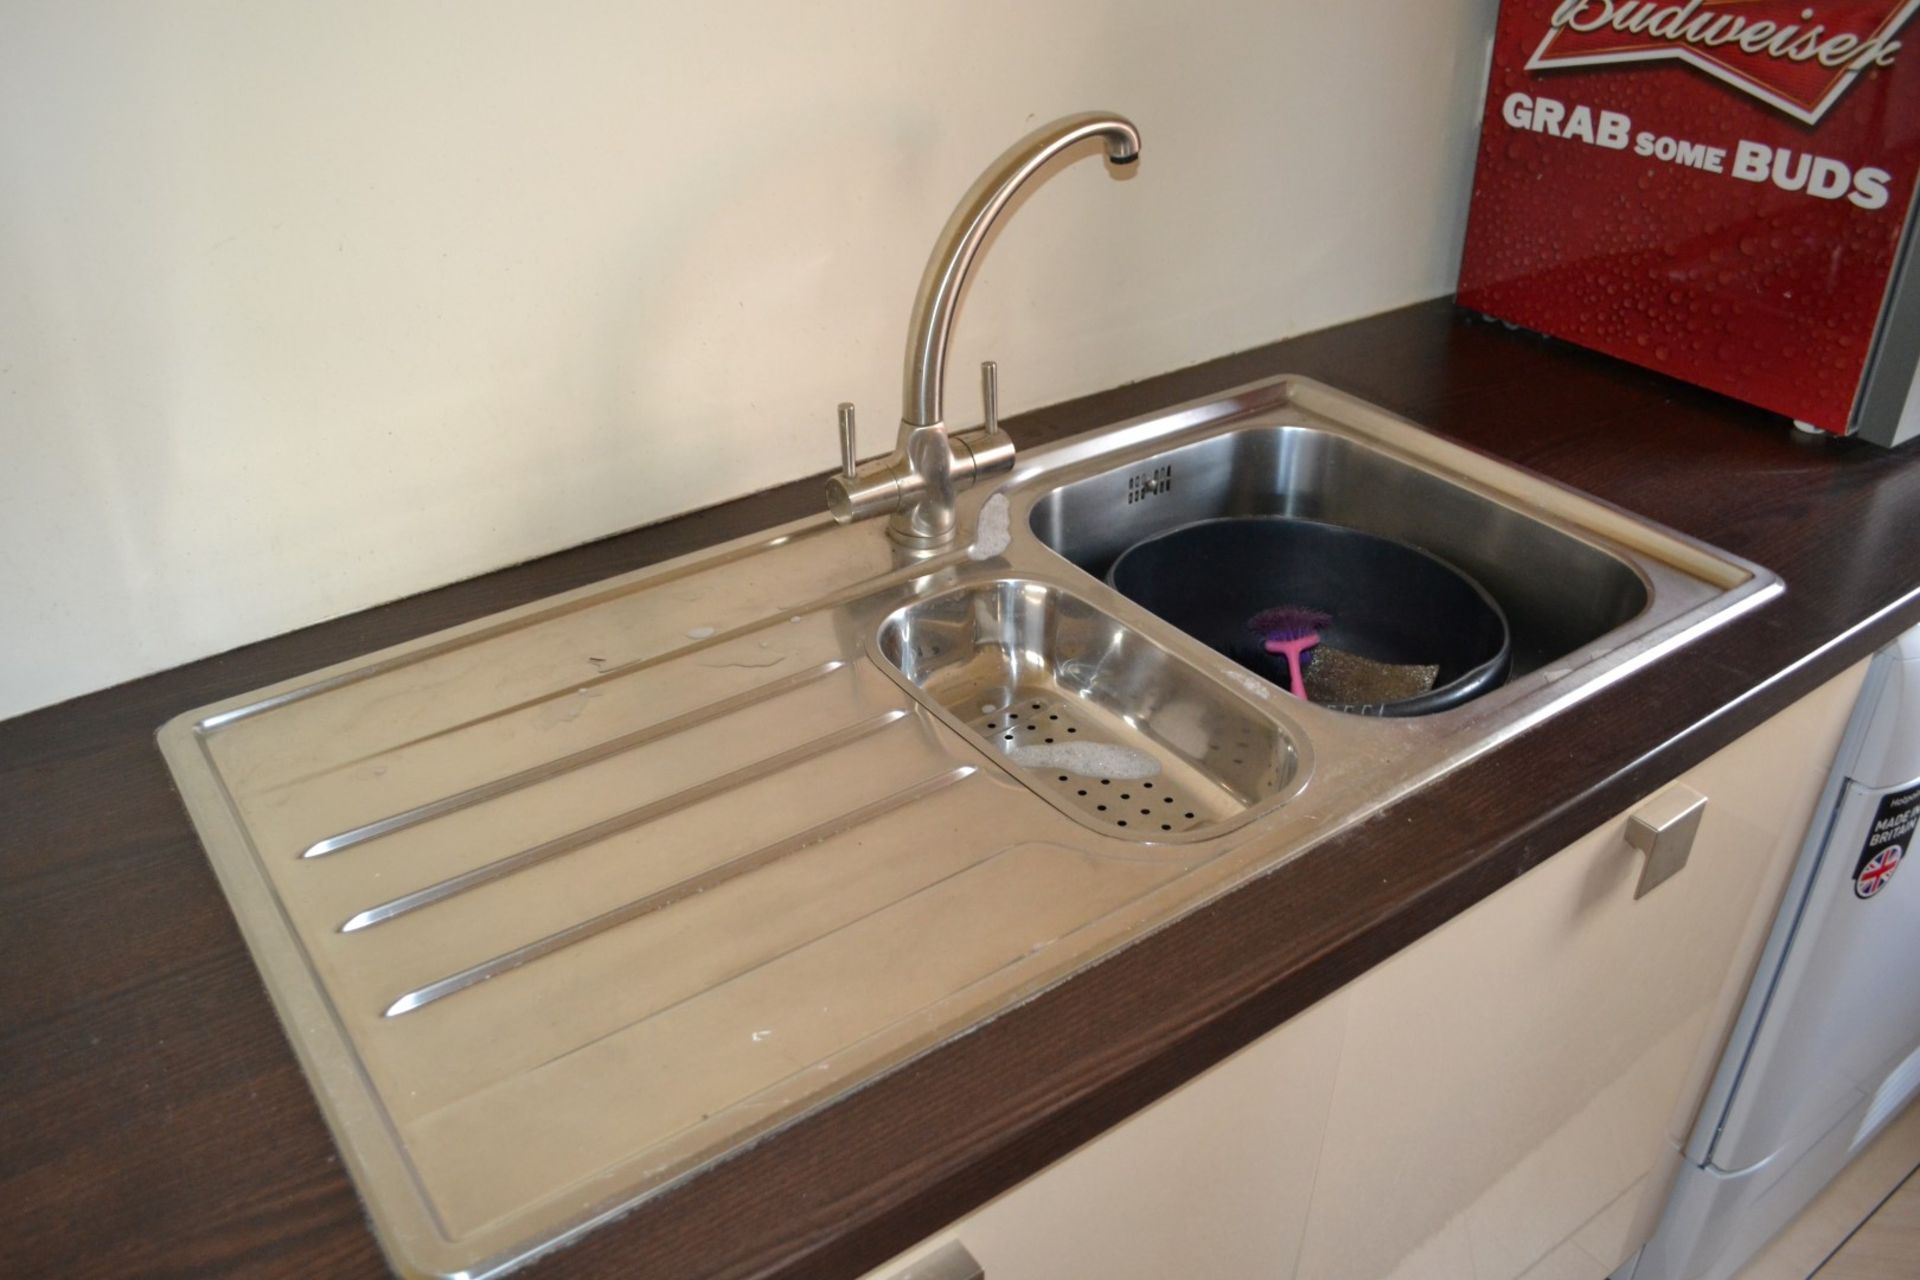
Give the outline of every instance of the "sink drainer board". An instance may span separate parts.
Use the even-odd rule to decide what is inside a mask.
[[[1281,726],[1099,608],[1050,584],[1024,580],[998,580],[964,587],[900,608],[881,626],[880,651],[912,687],[969,729],[1021,781],[1089,825],[1116,837],[1147,842],[1212,831],[1241,819],[1286,792],[1300,768],[1293,744]]]
[[[1054,797],[989,762],[975,736],[902,682],[871,649],[874,583],[895,561],[877,529],[802,528],[629,576],[187,714],[162,730],[166,756],[395,1267],[403,1275],[486,1277],[554,1245],[963,1028],[1128,936],[1134,911],[1206,859],[1089,857],[1116,843]],[[1155,788],[1182,777],[1175,803],[1201,820],[1236,811],[1259,792],[1254,778],[1204,787],[1176,755],[1158,746]],[[1074,734],[1150,743],[1088,698]],[[1172,714],[1208,705],[1163,679]],[[1102,688],[1132,668],[1127,648],[1104,671]]]

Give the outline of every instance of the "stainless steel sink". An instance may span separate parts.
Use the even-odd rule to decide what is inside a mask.
[[[1245,821],[1282,799],[1300,771],[1294,744],[1279,721],[1106,612],[1055,586],[1018,579],[977,583],[907,605],[890,615],[879,631],[879,651],[912,686],[932,700],[949,722],[970,732],[1023,782],[1071,816],[1105,833],[1169,843],[1203,837]]]
[[[199,709],[165,726],[160,741],[210,857],[395,1266],[408,1274],[486,1276],[548,1249],[1370,815],[1779,591],[1772,575],[1311,382],[1283,377],[1097,431],[1026,455],[1003,484],[959,496],[960,542],[931,554],[894,545],[877,522],[837,528],[824,514]],[[1523,655],[1511,682],[1461,707],[1409,721],[1353,717],[1298,701],[1133,604],[1100,579],[1122,544],[1172,523],[1234,511],[1288,511],[1416,541],[1480,577],[1509,610]]]
[[[1127,604],[1102,579],[1119,553],[1138,540],[1198,519],[1230,515],[1295,514],[1409,541],[1476,577],[1505,609],[1514,635],[1515,665],[1507,686],[1437,716],[1357,732],[1387,734],[1405,750],[1418,742],[1486,733],[1490,744],[1676,645],[1701,628],[1767,599],[1781,588],[1773,574],[1496,459],[1442,439],[1373,406],[1305,379],[1280,379],[1064,443],[1023,463],[1003,489],[1017,535],[1004,555],[1010,564],[1075,584],[1094,603],[1123,611]],[[1336,728],[1325,711],[1296,703],[1288,709],[1310,725],[1308,734],[1326,769]],[[1211,651],[1197,663],[1219,662],[1259,694],[1274,687]],[[1142,629],[1169,644],[1170,628],[1150,623]]]
[[[1436,554],[1477,579],[1500,603],[1512,628],[1516,675],[1524,675],[1599,639],[1639,615],[1649,602],[1648,582],[1623,555],[1615,554],[1470,484],[1350,435],[1304,424],[1276,424],[1225,431],[1062,485],[1033,503],[1030,527],[1042,543],[1097,578],[1105,575],[1120,552],[1145,538],[1196,520],[1226,516],[1291,516],[1329,522],[1400,540]]]

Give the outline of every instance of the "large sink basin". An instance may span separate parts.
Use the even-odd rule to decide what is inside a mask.
[[[487,1276],[540,1253],[1365,818],[1780,590],[1767,572],[1438,437],[1332,389],[1283,377],[1029,452],[1000,488],[968,491],[958,513],[974,544],[923,557],[893,548],[877,521],[839,528],[824,514],[196,710],[164,727],[160,740],[193,819],[392,1260],[406,1274]],[[1413,720],[1372,720],[1299,702],[1112,591],[1101,576],[1122,545],[1171,524],[1229,512],[1295,512],[1409,539],[1477,575],[1508,609],[1521,655],[1512,681],[1468,704]]]
[[[1648,583],[1627,559],[1450,474],[1355,437],[1312,425],[1278,424],[1227,430],[1055,488],[1032,504],[1031,529],[1043,544],[1096,577],[1104,576],[1120,553],[1138,541],[1193,521],[1215,517],[1284,515],[1328,522],[1399,540],[1435,554],[1477,579],[1499,602],[1512,628],[1515,675],[1523,675],[1589,644],[1638,616],[1650,600]]]
[[[1487,746],[1781,589],[1775,575],[1484,454],[1443,440],[1375,407],[1305,379],[1280,379],[1197,405],[1067,442],[1020,467],[1005,488],[1014,527],[1032,540],[1015,539],[1007,559],[1076,581],[1094,602],[1123,607],[1102,580],[1116,557],[1134,542],[1196,520],[1236,515],[1290,515],[1345,525],[1420,546],[1474,576],[1503,607],[1512,629],[1515,663],[1507,686],[1437,716],[1369,728],[1335,725],[1322,709],[1293,703],[1326,769],[1334,758],[1329,735],[1389,736],[1405,753],[1414,742],[1453,739],[1452,759],[1465,759],[1461,734],[1485,734]],[[1223,657],[1182,649],[1261,696],[1274,688]],[[1149,632],[1177,645],[1164,623]]]

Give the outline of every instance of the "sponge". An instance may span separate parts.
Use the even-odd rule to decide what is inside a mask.
[[[1412,665],[1383,663],[1323,644],[1314,649],[1304,673],[1306,696],[1317,704],[1356,705],[1391,703],[1420,695],[1432,689],[1440,672],[1437,664]]]

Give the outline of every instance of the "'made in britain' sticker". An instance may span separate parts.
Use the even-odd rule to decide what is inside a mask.
[[[1854,874],[1854,892],[1858,898],[1869,899],[1883,892],[1905,855],[1916,827],[1920,825],[1920,785],[1903,791],[1889,794],[1881,799]]]

